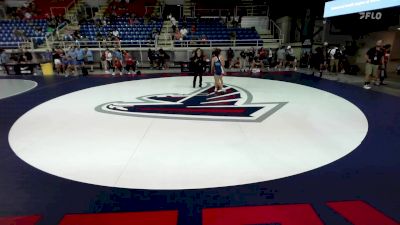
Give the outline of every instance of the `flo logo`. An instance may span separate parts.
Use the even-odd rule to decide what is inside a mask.
[[[106,103],[96,107],[97,112],[129,116],[173,119],[194,120],[221,121],[244,122],[260,122],[273,114],[283,107],[288,102],[264,102],[254,103],[252,94],[243,88],[231,85],[225,85],[225,91],[220,93],[214,93],[214,86],[208,82],[206,87],[188,94],[163,94],[143,96],[137,97],[138,102],[121,102],[119,101]]]

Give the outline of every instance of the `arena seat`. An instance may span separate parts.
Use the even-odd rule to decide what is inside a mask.
[[[42,19],[34,19],[29,21],[15,20],[0,20],[0,28],[2,31],[0,34],[0,44],[2,47],[13,48],[18,48],[18,43],[33,40],[35,44],[39,45],[44,43],[47,29],[47,24],[46,20]],[[24,36],[17,37],[14,33],[14,29],[17,29],[23,32]]]
[[[80,30],[81,35],[86,36],[88,39],[93,41],[96,40],[96,35],[98,32],[103,36],[107,36],[107,34],[115,29],[117,29],[119,32],[120,39],[125,41],[142,40],[149,40],[152,34],[153,29],[161,30],[163,25],[163,21],[159,20],[159,21],[150,22],[145,25],[143,19],[140,19],[140,24],[128,24],[128,18],[118,18],[114,20],[107,19],[107,25],[100,27],[96,27],[96,25],[92,23],[88,23],[81,25]]]
[[[200,19],[197,24],[197,30],[192,34],[191,30],[192,25],[196,23],[194,19],[188,18],[186,22],[187,23],[188,35],[182,39],[185,40],[199,40],[204,34],[207,39],[220,46],[226,45],[230,45],[230,42],[226,42],[231,39],[231,34],[235,32],[236,38],[235,45],[241,46],[252,45],[256,45],[258,40],[261,38],[255,29],[247,28],[228,28],[224,25],[219,22],[218,18],[208,18]],[[182,20],[181,19],[178,26],[180,30],[183,25]],[[182,42],[176,42],[175,45],[177,47],[181,46]],[[263,41],[258,41],[259,45]],[[247,41],[251,39],[253,41]]]

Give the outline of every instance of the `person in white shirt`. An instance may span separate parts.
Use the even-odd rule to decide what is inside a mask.
[[[339,48],[337,47],[333,47],[332,49],[328,50],[329,57],[330,61],[329,59],[330,72],[334,72],[332,71],[339,72],[339,61],[341,54],[341,52]]]
[[[186,27],[183,27],[180,31],[182,38],[187,36],[188,30],[187,31]]]
[[[119,37],[119,31],[116,29],[114,29],[113,33],[112,31],[113,36],[118,37]]]

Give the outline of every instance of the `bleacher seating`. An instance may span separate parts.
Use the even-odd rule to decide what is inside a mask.
[[[75,1],[73,0],[59,0],[55,1],[51,0],[35,0],[36,7],[40,12],[40,16],[44,19],[46,14],[51,15],[51,10],[54,16],[63,15],[65,14],[65,9],[71,8],[74,4]]]
[[[139,19],[140,23],[138,24],[129,24],[127,18],[117,18],[112,23],[109,19],[106,25],[100,28],[95,25],[89,23],[81,25],[80,31],[81,35],[85,36],[92,41],[96,40],[96,35],[98,31],[103,36],[107,36],[109,32],[111,32],[115,29],[119,30],[119,35],[121,40],[149,40],[151,36],[153,29],[161,30],[163,23],[162,21],[158,21],[152,22],[151,20],[148,24],[144,24],[143,19]]]
[[[123,16],[127,14],[127,13],[130,14],[135,13],[135,15],[141,17],[145,16],[145,14],[150,15],[153,11],[154,10],[150,7],[146,13],[146,11],[145,7],[148,6],[153,6],[155,5],[157,1],[155,0],[130,0],[129,3],[121,3],[114,1],[111,2],[108,7],[106,11],[106,12],[110,14],[114,13],[118,16]],[[117,9],[113,10],[113,7]]]
[[[193,19],[187,19],[187,29],[189,32],[187,36],[182,40],[197,40],[204,35],[206,36],[207,40],[221,40],[221,43],[229,43],[225,41],[231,39],[231,32],[236,34],[237,45],[249,45],[256,44],[258,41],[240,41],[243,40],[256,40],[260,39],[260,37],[256,30],[249,28],[227,28],[226,25],[221,24],[218,18],[201,18],[197,25],[197,29],[195,33],[190,32],[192,25],[196,23]],[[183,28],[182,27],[182,21],[179,21],[179,29]],[[180,46],[179,41],[175,46]]]
[[[0,28],[2,32],[0,34],[0,44],[2,47],[13,48],[18,48],[18,42],[24,42],[32,39],[37,44],[43,44],[45,41],[45,37],[47,28],[47,24],[46,20],[42,19],[36,19],[27,21],[23,20],[0,20]],[[15,28],[19,30],[23,31],[25,38],[21,37],[16,37],[13,32]],[[37,31],[37,29],[40,30],[42,31]]]

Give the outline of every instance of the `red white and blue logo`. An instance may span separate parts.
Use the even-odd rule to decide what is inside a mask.
[[[288,102],[273,102],[253,103],[253,97],[251,93],[244,89],[233,85],[224,85],[224,92],[214,93],[214,87],[210,82],[204,88],[188,94],[159,94],[136,97],[139,102],[123,102],[119,101],[106,103],[95,108],[100,112],[120,115],[157,118],[193,120],[244,122],[261,122],[282,108]]]

